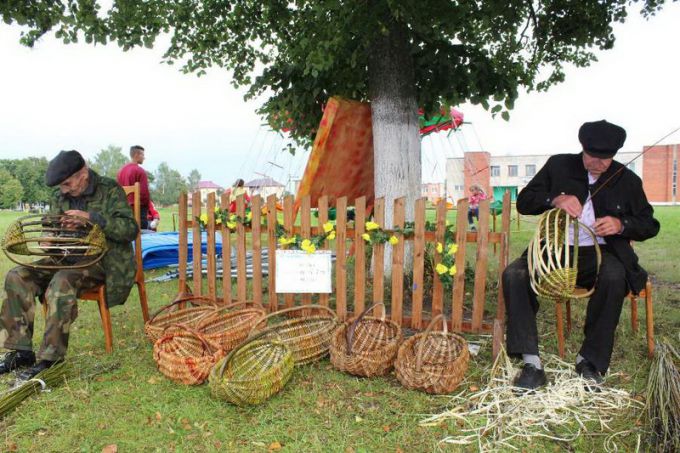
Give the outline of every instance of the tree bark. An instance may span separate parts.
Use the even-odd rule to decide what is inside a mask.
[[[415,202],[421,191],[421,158],[414,70],[414,63],[408,47],[407,38],[403,25],[391,21],[388,25],[385,33],[377,32],[374,43],[369,54],[368,68],[369,76],[369,96],[371,100],[374,158],[375,197],[385,197],[385,229],[392,229],[394,199],[405,196],[406,221],[413,221]],[[391,248],[388,244],[386,248],[385,269],[388,275],[391,268]],[[406,248],[405,262],[408,267],[412,262],[410,248]]]

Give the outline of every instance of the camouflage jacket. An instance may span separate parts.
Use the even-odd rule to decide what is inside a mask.
[[[74,198],[61,194],[57,186],[53,193],[49,212],[59,214],[71,209],[77,209],[89,212],[92,221],[99,224],[102,228],[106,237],[108,250],[102,260],[102,264],[106,272],[106,300],[109,307],[123,304],[127,299],[134,281],[136,270],[132,242],[136,237],[138,230],[138,226],[123,190],[114,179],[100,176],[90,169],[90,180],[87,188],[80,197]]]

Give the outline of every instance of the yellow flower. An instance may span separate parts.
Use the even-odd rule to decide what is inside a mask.
[[[328,234],[327,239],[330,240],[334,240],[336,237],[336,232],[334,231],[332,231]]]
[[[226,224],[229,229],[231,230],[235,229],[237,225],[236,222],[228,221]]]
[[[389,240],[388,240],[391,245],[396,245],[399,241],[399,239],[395,236],[394,235],[390,237]]]
[[[453,276],[457,273],[457,269],[455,264],[449,268],[449,275]]]
[[[235,213],[234,215],[233,213],[229,215],[229,221],[233,221],[232,222],[236,221],[237,217]]]
[[[379,228],[379,224],[376,223],[371,221],[369,221],[365,223],[365,227],[367,231],[370,231],[375,230]]]
[[[278,239],[280,240],[278,241],[280,245],[287,245],[292,244],[296,242],[296,236],[293,236],[289,238],[286,238],[285,236]]]
[[[323,229],[325,233],[328,233],[334,230],[334,226],[331,222],[327,222],[323,224]]]
[[[200,222],[204,224],[207,224],[208,222],[208,218],[207,214],[201,214],[200,217]]]
[[[371,243],[371,239],[369,234],[368,233],[364,233],[363,232],[362,237],[366,242]]]
[[[252,212],[248,211],[250,212],[246,213],[246,219],[247,221],[251,221],[252,217]]]
[[[216,217],[216,219],[215,220],[217,225],[220,225],[222,221],[221,217]]]
[[[311,243],[310,239],[306,239],[302,241],[301,245],[301,249],[308,253],[309,254],[313,253],[316,249],[315,245]]]
[[[442,253],[443,251],[443,246],[441,242],[437,242],[436,246],[436,250],[438,253]]]
[[[443,264],[439,263],[440,264],[437,264],[435,269],[438,274],[441,275],[449,271],[449,268]]]
[[[220,212],[220,208],[219,206],[215,206],[214,211],[215,213],[219,213]]]
[[[281,245],[287,245],[287,239],[284,237],[282,237],[278,239],[278,243]]]
[[[458,250],[458,245],[454,243],[454,244],[449,245],[447,253],[450,255],[454,255]]]

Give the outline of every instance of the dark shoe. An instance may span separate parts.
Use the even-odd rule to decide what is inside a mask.
[[[583,378],[586,381],[585,386],[586,391],[600,391],[600,386],[603,382],[604,379],[601,373],[597,370],[593,364],[588,361],[584,359],[580,362],[575,367],[577,374]]]
[[[27,381],[33,378],[38,374],[54,365],[57,361],[42,360],[29,368],[24,370],[18,374],[16,379],[17,383]]]
[[[538,369],[532,364],[528,363],[524,365],[522,370],[518,377],[514,380],[513,385],[520,389],[528,391],[534,390],[547,384],[547,380],[546,375],[543,369]]]
[[[32,351],[15,350],[7,352],[0,360],[0,374],[4,374],[21,367],[31,366],[35,364],[36,360],[34,352]]]

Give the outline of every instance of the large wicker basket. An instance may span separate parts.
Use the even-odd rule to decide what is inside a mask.
[[[244,303],[236,303],[219,307],[213,312],[202,318],[197,324],[196,329],[204,335],[207,339],[220,345],[227,354],[247,338],[253,327],[257,324],[265,317],[266,313],[264,309],[260,306],[247,307]]]
[[[208,340],[198,332],[184,325],[174,325],[167,328],[163,336],[154,344],[153,355],[160,372],[175,382],[192,385],[201,384],[206,380],[212,368],[225,354],[224,350],[217,344]]]
[[[294,362],[292,352],[281,339],[272,341],[263,339],[263,335],[259,334],[231,351],[228,356],[219,361],[212,369],[209,379],[209,387],[213,396],[239,406],[255,405],[262,403],[281,390],[290,379],[294,366]]]
[[[215,301],[209,298],[198,296],[190,296],[178,299],[156,311],[146,323],[144,329],[146,335],[153,344],[160,338],[167,327],[172,325],[179,324],[185,325],[191,328],[195,328],[202,319],[207,316],[214,313],[217,306]],[[191,303],[193,307],[180,308],[183,304]]]
[[[556,208],[543,213],[539,219],[534,237],[529,245],[527,253],[531,287],[537,295],[555,301],[562,301],[574,298],[583,298],[588,297],[594,292],[594,285],[589,291],[575,294],[578,272],[579,230],[583,229],[591,236],[596,253],[598,270],[601,263],[601,252],[593,231],[584,224],[579,223],[577,219],[570,217],[564,210]],[[573,241],[570,248],[569,237],[572,231]]]
[[[468,368],[469,354],[467,342],[462,336],[447,331],[446,321],[444,315],[437,315],[432,321],[424,332],[416,334],[405,340],[400,346],[395,364],[395,370],[397,378],[405,388],[421,390],[433,394],[444,394],[452,392],[463,379]],[[431,331],[439,320],[443,321],[443,332],[438,332]]]
[[[257,330],[261,329],[261,339],[273,341],[279,339],[285,343],[291,350],[296,365],[304,365],[319,360],[328,354],[332,334],[338,323],[337,317],[334,311],[327,307],[319,305],[302,305],[304,306],[291,307],[268,314],[253,330],[253,336]],[[267,324],[274,317],[291,314],[289,313],[300,312],[303,316],[293,317]]]
[[[391,370],[400,344],[403,338],[400,326],[394,322],[386,319],[384,304],[379,303],[367,309],[353,320],[347,321],[336,329],[331,339],[330,356],[332,365],[337,369],[354,375],[367,377],[385,375]],[[377,305],[382,306],[382,317],[378,318],[364,315],[370,310]]]

